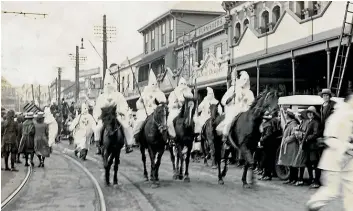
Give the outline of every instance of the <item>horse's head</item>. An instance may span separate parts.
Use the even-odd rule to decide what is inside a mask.
[[[117,106],[115,105],[116,106],[112,106],[101,108],[102,113],[101,114],[101,118],[104,125],[108,126],[114,126],[117,121],[117,115],[116,110]]]
[[[183,107],[183,116],[185,117],[185,121],[184,123],[186,127],[191,127],[191,126],[193,122],[193,117],[196,110],[196,105],[197,99],[192,97],[186,97],[184,96],[185,101]]]
[[[265,111],[269,111],[271,113],[278,109],[278,91],[274,89],[266,89],[261,93],[255,101],[252,107],[255,107],[255,109],[260,111],[259,115],[262,115]]]
[[[155,102],[157,106],[153,113],[153,120],[156,125],[157,125],[159,130],[162,134],[167,131],[167,118],[168,110],[167,103],[163,102],[159,103],[157,99],[155,99]]]

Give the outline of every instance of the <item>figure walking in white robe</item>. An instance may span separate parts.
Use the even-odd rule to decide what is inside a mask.
[[[210,106],[212,105],[216,105],[220,102],[215,98],[214,94],[213,89],[209,87],[207,87],[207,94],[206,96],[200,104],[198,108],[198,112],[201,113],[199,116],[195,116],[194,118],[195,126],[195,132],[196,134],[200,134],[203,126],[206,122],[211,116]]]
[[[318,211],[326,205],[332,200],[336,198],[340,195],[340,190],[342,190],[342,194],[344,209],[346,211],[353,211],[353,95],[351,95],[346,98],[346,102],[342,103],[341,105],[337,105],[336,109],[326,122],[324,132],[325,142],[328,148],[324,150],[318,168],[322,169],[322,182],[323,184],[315,194],[311,198],[308,202],[307,205],[309,211]]]
[[[75,152],[75,156],[79,153],[81,158],[84,160],[86,159],[87,153],[89,149],[90,141],[91,137],[93,133],[93,127],[94,127],[96,123],[93,117],[88,112],[88,107],[84,102],[81,107],[81,114],[77,115],[70,125],[69,130],[73,132],[74,143],[76,147]]]
[[[137,110],[136,117],[137,117],[135,123],[133,131],[134,138],[140,132],[145,121],[148,115],[152,114],[156,108],[157,106],[155,102],[156,99],[159,103],[166,103],[166,99],[165,95],[160,89],[158,86],[157,80],[155,75],[152,69],[150,71],[148,83],[144,90],[141,94],[140,98],[137,100],[136,105]],[[147,111],[147,115],[146,114]]]
[[[44,112],[44,123],[48,124],[49,129],[49,133],[48,142],[51,152],[52,150],[52,145],[54,144],[58,134],[58,124],[56,120],[52,114],[49,107],[45,107]]]
[[[194,97],[193,96],[191,89],[187,85],[186,81],[182,76],[179,80],[179,84],[178,85],[170,94],[168,98],[168,103],[169,113],[167,122],[169,135],[172,140],[175,139],[176,134],[173,122],[176,117],[178,116],[185,101],[185,97],[190,98]]]
[[[94,118],[98,123],[94,130],[94,138],[97,144],[99,143],[101,138],[101,133],[103,129],[103,123],[100,118],[102,110],[100,109],[107,107],[116,106],[117,120],[121,124],[123,131],[125,137],[126,153],[129,153],[133,151],[131,147],[132,141],[132,134],[131,127],[129,127],[127,115],[129,108],[128,104],[122,93],[118,92],[116,88],[117,87],[113,77],[110,74],[108,70],[106,72],[104,83],[104,92],[100,95],[96,101],[96,104],[93,113]]]

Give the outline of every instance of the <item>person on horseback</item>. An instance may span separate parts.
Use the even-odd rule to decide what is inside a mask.
[[[236,88],[235,84],[236,80],[235,74],[232,74],[231,85],[224,95],[223,96],[221,100],[221,104],[223,105],[225,110],[224,110],[227,114],[231,112],[235,109],[235,99],[236,91],[235,93]],[[216,128],[217,134],[219,135],[223,134],[223,131],[225,126],[225,122],[223,119],[218,125]]]
[[[216,105],[220,102],[215,98],[213,89],[209,87],[207,87],[207,94],[206,96],[200,104],[198,108],[199,113],[202,113],[198,116],[195,116],[194,120],[195,124],[195,132],[196,134],[200,134],[203,126],[207,120],[211,117],[210,112],[210,105],[214,104]]]
[[[168,132],[171,140],[175,139],[176,134],[173,122],[174,120],[179,114],[184,103],[185,99],[185,97],[190,98],[194,97],[193,96],[191,89],[187,85],[186,80],[182,77],[181,77],[178,85],[170,94],[168,100],[169,115],[168,118],[167,122],[168,128]]]
[[[225,125],[222,132],[223,136],[222,140],[225,141],[228,139],[229,132],[231,127],[239,114],[248,110],[250,106],[254,101],[255,100],[253,92],[250,89],[250,79],[248,73],[244,71],[243,71],[241,72],[240,73],[240,77],[237,81],[235,87],[235,100],[234,107],[230,110],[229,111],[225,117],[224,122]]]
[[[123,129],[123,132],[125,137],[126,153],[129,153],[133,151],[130,146],[132,139],[131,129],[126,122],[125,116],[129,109],[128,103],[122,94],[116,90],[116,86],[117,87],[113,78],[109,73],[107,70],[105,77],[104,84],[104,92],[97,98],[96,105],[94,109],[94,119],[99,122],[94,130],[94,138],[97,144],[101,139],[101,133],[103,129],[103,123],[100,117],[102,112],[101,108],[116,106],[116,111],[118,115],[117,118]]]
[[[148,84],[145,88],[140,97],[137,101],[136,103],[137,111],[136,115],[137,119],[136,119],[133,131],[134,138],[139,133],[147,117],[147,115],[151,115],[153,113],[157,106],[155,102],[156,99],[159,103],[165,102],[166,104],[167,100],[164,93],[162,92],[158,86],[157,80],[155,75],[152,69],[151,68],[150,72]]]

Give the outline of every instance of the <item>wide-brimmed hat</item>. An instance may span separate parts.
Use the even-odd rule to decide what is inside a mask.
[[[33,112],[29,112],[25,114],[25,119],[33,119],[34,117],[34,116]]]
[[[40,119],[38,118],[44,118],[44,112],[39,112],[36,114],[36,118]]]
[[[263,119],[268,119],[266,120],[272,119],[272,114],[271,116],[269,111],[266,111],[263,116]]]
[[[326,94],[330,95],[331,98],[333,95],[333,94],[330,89],[326,88],[324,90],[323,88],[321,92],[319,92],[319,96],[321,97],[324,95],[322,94]]]
[[[320,116],[316,110],[317,109],[313,106],[310,106],[306,111],[305,109],[306,116],[308,112],[310,112],[317,116],[318,118]]]

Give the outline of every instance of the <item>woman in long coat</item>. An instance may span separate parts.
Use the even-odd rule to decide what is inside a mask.
[[[22,129],[22,137],[20,142],[19,151],[20,153],[24,153],[25,155],[26,163],[25,161],[25,166],[29,166],[28,159],[29,159],[29,155],[31,155],[31,165],[34,166],[34,161],[33,163],[34,155],[34,142],[35,128],[33,120],[33,112],[28,112],[25,117],[26,120],[25,121],[23,124]]]
[[[35,152],[40,162],[41,163],[37,166],[40,167],[44,167],[44,165],[45,157],[49,157],[50,156],[49,139],[49,128],[48,124],[44,123],[44,112],[39,112],[37,115],[37,120],[35,124],[34,123],[35,127],[34,146]]]
[[[290,176],[289,180],[284,183],[287,184],[294,184],[297,182],[298,176],[298,169],[293,166],[294,163],[299,150],[299,144],[295,136],[295,132],[298,125],[298,123],[295,117],[293,110],[289,109],[287,109],[286,114],[286,121],[287,121],[285,126],[280,149],[280,153],[278,163],[278,165],[281,165],[290,167]]]

